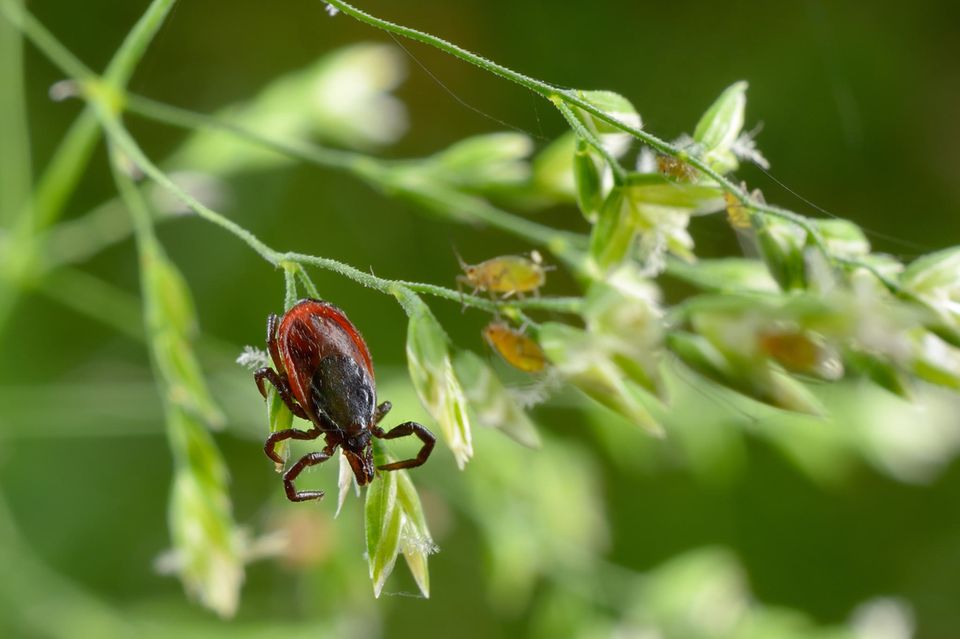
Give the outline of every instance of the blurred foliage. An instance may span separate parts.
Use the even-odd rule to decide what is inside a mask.
[[[629,138],[578,110],[579,140],[521,91],[423,47],[389,42],[343,15],[328,18],[321,3],[295,2],[281,12],[247,3],[178,3],[134,76],[133,89],[292,145],[313,141],[339,146],[322,159],[338,173],[304,165],[222,129],[183,133],[129,117],[130,130],[182,189],[276,246],[337,259],[391,278],[455,285],[458,251],[470,262],[531,249],[529,242],[458,221],[497,223],[502,204],[559,230],[544,242],[569,272],[550,273],[544,295],[577,295],[585,273],[592,279],[575,326],[566,314],[539,311],[531,325],[518,306],[503,313],[538,339],[556,367],[534,378],[508,368],[480,339],[488,314],[424,302],[397,288],[411,322],[391,302],[331,273],[310,272],[323,297],[349,310],[377,357],[378,396],[395,404],[390,417],[441,425],[453,454],[439,446],[429,464],[408,474],[387,475],[368,488],[364,509],[332,462],[303,481],[343,492],[339,520],[332,503],[288,505],[260,443],[289,414],[263,406],[248,373],[232,362],[247,344],[261,345],[263,318],[289,302],[277,274],[216,228],[186,218],[182,202],[146,182],[118,203],[107,163],[95,156],[63,210],[64,221],[40,235],[40,259],[5,270],[2,286],[20,298],[0,315],[3,368],[0,384],[0,629],[2,636],[446,636],[454,626],[459,636],[900,639],[954,636],[960,539],[956,454],[960,451],[957,274],[956,243],[956,79],[946,61],[957,58],[956,6],[946,2],[862,14],[854,7],[753,3],[697,8],[607,2],[585,9],[538,2],[423,2],[402,8],[371,0],[365,7],[567,85],[617,88],[578,94],[623,119],[669,134],[694,129],[677,143],[721,173],[734,170],[774,201],[797,201],[752,165],[770,159],[774,173],[817,203],[852,220],[818,220],[815,230],[832,254],[864,262],[839,276],[811,252],[812,233],[732,202],[682,159],[628,154]],[[0,257],[20,252],[13,229],[33,175],[42,175],[77,106],[49,104],[46,87],[61,78],[0,19],[0,171]],[[82,59],[99,69],[147,3],[29,6]],[[130,236],[129,198],[141,198],[164,250],[141,247],[140,269]],[[224,622],[187,603],[174,580],[156,574],[173,570],[206,605],[236,618]],[[585,221],[595,222],[590,246],[562,245]],[[152,384],[143,335],[151,345],[162,392]],[[769,125],[758,141],[743,135],[761,117]],[[895,300],[875,274],[901,286],[906,298]],[[389,454],[403,458],[415,445],[391,441]],[[410,567],[385,580],[400,553]],[[164,518],[172,476],[174,488],[169,532]],[[591,263],[575,265],[572,250],[589,250]],[[629,71],[624,60],[658,59]],[[728,226],[722,211],[751,222]],[[609,162],[630,157],[623,176]],[[147,331],[136,291],[141,279]],[[653,356],[664,339],[671,356]],[[566,392],[575,386],[599,404]]]

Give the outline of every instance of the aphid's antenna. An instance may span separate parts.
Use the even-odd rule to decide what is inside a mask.
[[[845,219],[827,210],[801,195],[776,177],[766,169],[754,162],[754,166],[772,181],[802,202],[819,212],[833,219]],[[904,247],[911,248],[922,251],[928,251],[933,250],[932,247],[898,237],[883,233],[861,225],[866,234]]]
[[[462,270],[466,271],[469,265],[465,262],[461,255],[455,246],[451,244],[452,250],[458,262],[458,263]]]

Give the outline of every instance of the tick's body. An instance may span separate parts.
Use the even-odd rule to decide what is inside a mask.
[[[323,491],[296,491],[293,482],[303,469],[326,461],[340,446],[361,486],[369,483],[375,475],[371,437],[389,439],[414,434],[424,442],[417,458],[380,466],[381,471],[416,467],[425,462],[434,445],[434,436],[418,423],[406,422],[385,433],[377,424],[390,409],[390,402],[376,405],[376,391],[372,360],[363,338],[342,311],[329,303],[308,299],[299,302],[280,319],[272,314],[268,319],[267,344],[276,369],[263,368],[254,373],[258,388],[266,398],[265,380],[272,383],[294,415],[312,422],[313,427],[306,431],[291,429],[272,433],[264,445],[267,456],[279,464],[283,463],[274,449],[278,442],[289,439],[309,440],[324,435],[327,446],[321,451],[305,455],[283,474],[287,497],[293,502],[321,498]]]

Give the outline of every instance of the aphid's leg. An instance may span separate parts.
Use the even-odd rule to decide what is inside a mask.
[[[387,413],[391,410],[392,406],[391,402],[385,401],[378,406],[375,411],[373,421],[373,425],[375,426],[385,417]]]
[[[267,337],[266,342],[275,367],[277,371],[283,371],[284,367],[280,356],[276,338],[277,331],[279,326],[280,318],[275,314],[270,314],[267,319]]]
[[[457,275],[456,280],[457,290],[460,297],[461,305],[461,313],[465,312],[467,306],[464,297],[463,286],[467,281],[464,275]]]
[[[292,396],[287,382],[278,375],[275,370],[265,367],[256,371],[254,375],[257,386],[262,396],[266,398],[267,394],[264,381],[270,382],[277,390],[281,398],[294,415],[306,420],[310,419],[308,415]]]
[[[327,448],[322,451],[310,453],[304,456],[295,463],[283,476],[284,486],[287,497],[291,502],[296,502],[321,499],[325,493],[321,490],[309,490],[297,491],[293,483],[299,475],[305,468],[319,464],[329,459],[333,451]]]
[[[281,442],[289,439],[300,440],[312,440],[317,438],[322,434],[322,430],[314,427],[311,430],[305,431],[294,429],[287,429],[271,433],[266,440],[264,446],[264,452],[266,456],[277,464],[283,466],[284,460],[276,453],[276,446]]]
[[[423,442],[423,446],[415,458],[400,461],[382,465],[376,468],[387,471],[417,467],[426,462],[436,442],[435,436],[421,424],[414,422],[406,422],[395,427],[388,432],[384,432],[380,427],[373,428],[373,434],[377,437],[383,439],[392,439],[405,436],[415,435]]]

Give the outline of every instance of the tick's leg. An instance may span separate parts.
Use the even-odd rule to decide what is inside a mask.
[[[299,475],[305,468],[319,464],[327,460],[331,455],[333,451],[326,449],[322,451],[310,453],[304,456],[300,459],[284,474],[283,478],[285,491],[289,501],[296,502],[318,499],[317,500],[321,499],[325,493],[321,490],[311,490],[297,491],[293,483]]]
[[[277,390],[281,398],[293,414],[302,419],[308,420],[310,419],[302,407],[296,401],[292,396],[287,382],[283,379],[271,368],[265,367],[256,371],[254,375],[257,386],[262,396],[266,398],[267,394],[264,382],[270,382]]]
[[[400,461],[378,466],[378,469],[387,471],[417,467],[426,462],[434,446],[436,440],[434,435],[421,424],[414,422],[406,422],[395,427],[386,433],[378,427],[373,430],[375,436],[382,439],[392,439],[405,436],[415,435],[423,442],[423,446],[415,458]]]
[[[287,429],[271,433],[264,443],[264,451],[266,456],[277,464],[283,466],[284,460],[276,453],[276,446],[281,442],[289,439],[300,440],[311,440],[315,439],[321,435],[322,431],[316,427],[307,431],[303,431],[295,429]]]
[[[283,371],[284,367],[281,359],[279,353],[278,345],[276,340],[277,330],[279,326],[280,318],[275,314],[270,314],[267,319],[267,335],[266,342],[275,367],[277,371]]]
[[[391,410],[392,406],[391,402],[385,401],[378,406],[375,411],[373,421],[374,426],[378,425],[381,420],[385,417],[387,413]]]

